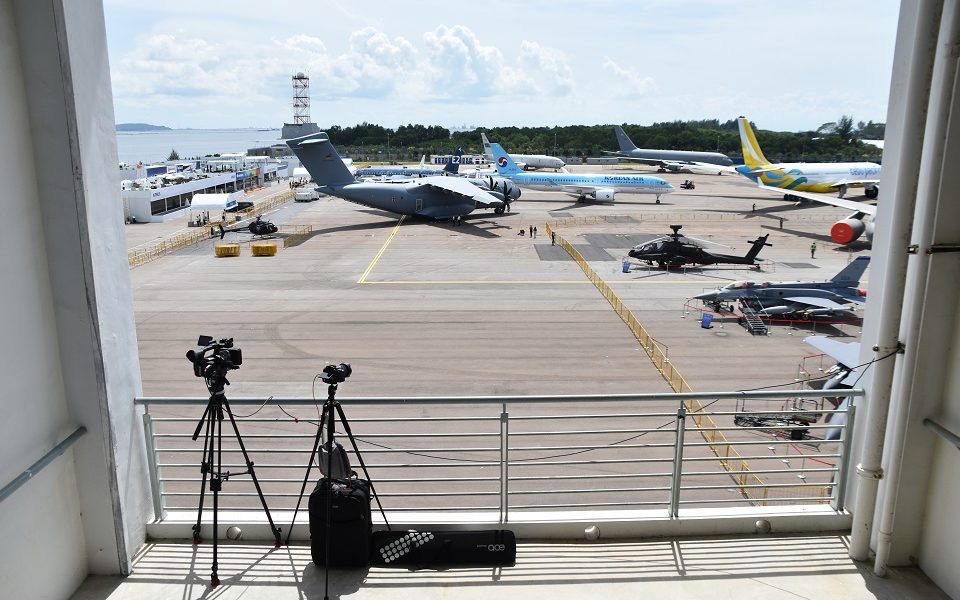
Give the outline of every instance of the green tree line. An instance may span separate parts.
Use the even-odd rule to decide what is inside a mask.
[[[619,150],[611,124],[546,127],[479,127],[472,131],[451,132],[443,126],[410,124],[393,129],[365,122],[351,127],[332,126],[325,129],[342,154],[360,160],[403,161],[418,160],[421,155],[449,154],[462,145],[466,153],[482,154],[481,133],[486,133],[490,140],[500,143],[508,152],[522,154],[545,154],[571,158],[602,157],[605,151]],[[883,139],[884,124],[854,120],[851,116],[844,115],[836,121],[823,124],[815,130],[798,132],[781,132],[762,129],[762,124],[753,124],[764,155],[773,162],[823,162],[867,160],[880,162],[881,149],[861,141],[865,139]],[[737,121],[704,120],[663,122],[646,125],[621,124],[639,148],[722,152],[738,162],[742,156]]]

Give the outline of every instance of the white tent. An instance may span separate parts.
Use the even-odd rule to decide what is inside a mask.
[[[242,196],[242,192],[235,192],[231,193],[218,193],[194,194],[190,206],[190,212],[209,211],[215,213],[231,209],[237,207],[237,198]]]

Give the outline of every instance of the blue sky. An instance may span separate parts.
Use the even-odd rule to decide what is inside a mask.
[[[809,130],[848,113],[858,120],[885,121],[899,3],[891,0],[783,1],[552,0],[459,2],[300,1],[279,3],[170,0],[154,5],[124,0],[104,0],[116,122],[143,122],[191,128],[273,127],[292,120],[292,75],[299,70],[311,76],[311,119],[322,125],[352,125],[365,121],[392,127],[407,123],[503,126],[629,123],[747,116],[764,129]]]

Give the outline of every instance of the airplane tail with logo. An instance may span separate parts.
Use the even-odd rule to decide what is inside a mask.
[[[456,175],[458,174],[463,152],[463,147],[459,146],[456,150],[451,159],[443,168],[443,175]]]
[[[620,125],[613,125],[620,148],[621,152],[628,153],[638,149]]]
[[[833,282],[846,285],[850,287],[854,287],[858,285],[862,276],[870,261],[870,257],[866,256],[860,256],[855,259],[830,280]]]
[[[499,144],[495,143],[489,143],[490,155],[493,161],[495,167],[499,175],[508,177],[524,171],[519,167]]]
[[[761,236],[752,242],[753,245],[746,255],[746,259],[753,261],[758,255],[764,246],[772,246],[772,244],[765,243],[770,235],[768,234]]]
[[[335,149],[324,131],[301,137],[287,140],[287,144],[307,170],[318,186],[338,186],[356,182],[356,180]]]
[[[771,164],[763,154],[751,125],[746,117],[740,116],[738,122],[744,164],[752,170],[768,168]]]

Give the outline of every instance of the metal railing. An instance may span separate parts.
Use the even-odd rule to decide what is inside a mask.
[[[675,518],[686,508],[718,506],[756,507],[827,503],[842,511],[854,409],[797,412],[790,405],[798,399],[833,397],[838,391],[784,391],[582,396],[457,397],[443,398],[348,398],[340,399],[380,497],[388,511],[482,513],[505,524],[513,514],[559,511],[650,509]],[[310,398],[249,398],[229,400],[271,509],[292,509],[297,499],[315,436],[318,408]],[[203,398],[136,398],[136,403],[145,406],[144,423],[156,515],[172,509],[195,509],[200,491],[201,441],[190,440],[207,400]],[[225,508],[258,510],[259,505],[250,477],[238,477],[225,482],[220,504]],[[223,436],[224,468],[243,471],[242,458],[228,422]],[[735,417],[762,414],[766,423],[748,428],[734,426]],[[844,424],[831,426],[826,421],[844,412]],[[843,390],[846,396],[862,396],[862,390]],[[839,439],[826,439],[828,433],[839,433]],[[311,487],[320,475],[315,469]],[[349,449],[343,435],[337,439]]]

